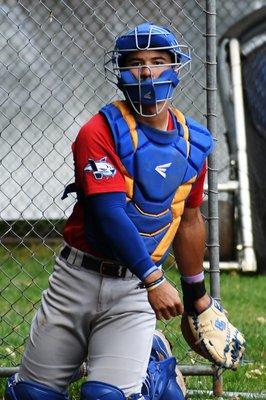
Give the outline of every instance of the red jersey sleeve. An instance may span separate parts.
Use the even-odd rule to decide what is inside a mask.
[[[206,173],[207,168],[206,167],[206,162],[196,180],[192,186],[192,188],[188,197],[186,200],[185,207],[190,208],[194,208],[199,207],[202,203],[204,195],[204,184]]]
[[[116,153],[113,139],[107,123],[101,114],[95,114],[81,129],[72,147],[74,158],[76,185],[83,190],[85,196],[99,193],[120,192],[125,192],[125,183],[124,176],[122,172],[122,165],[120,160]]]

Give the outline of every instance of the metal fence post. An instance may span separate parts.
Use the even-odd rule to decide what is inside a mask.
[[[209,226],[209,236],[208,240],[210,267],[210,288],[211,296],[220,301],[220,284],[219,261],[219,227],[218,204],[218,177],[217,154],[217,146],[215,150],[210,156],[208,162],[208,186],[209,190],[208,203],[209,214],[208,218]],[[216,97],[217,89],[216,66],[216,0],[206,0],[206,61],[207,105],[207,124],[208,128],[213,134],[215,142],[217,143],[216,134]],[[213,392],[216,397],[222,394],[222,381],[217,368],[213,376]]]

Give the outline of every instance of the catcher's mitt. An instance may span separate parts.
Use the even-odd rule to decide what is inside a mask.
[[[191,348],[197,353],[220,367],[235,369],[237,368],[242,357],[245,347],[245,341],[243,336],[228,320],[223,309],[219,303],[213,299],[210,307],[200,314],[198,315],[193,315],[183,314],[181,321],[181,328],[183,336]]]

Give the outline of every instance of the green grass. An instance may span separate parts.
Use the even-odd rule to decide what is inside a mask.
[[[1,285],[0,294],[1,328],[0,354],[2,367],[11,367],[19,364],[32,317],[39,304],[41,292],[47,286],[48,278],[53,266],[54,252],[58,251],[59,245],[56,244],[48,247],[36,245],[20,246],[10,248],[0,247],[0,275]],[[250,276],[234,273],[221,273],[221,294],[223,306],[228,310],[230,319],[245,335],[247,347],[243,364],[236,372],[226,371],[223,375],[223,387],[225,391],[236,392],[264,392],[266,397],[266,313],[265,309],[266,299],[266,278],[262,276]],[[173,351],[182,364],[207,364],[205,360],[190,351],[179,330],[180,318],[176,318],[169,322],[159,322],[158,327],[163,330],[173,346]],[[188,389],[212,390],[212,377],[187,377],[186,381]],[[73,400],[79,400],[79,382],[72,385],[70,390]],[[179,278],[175,269],[170,268],[166,275],[179,286]],[[2,396],[6,379],[2,378],[0,382],[0,397]],[[207,399],[204,395],[201,399]]]

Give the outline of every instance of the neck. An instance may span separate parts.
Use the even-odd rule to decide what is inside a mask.
[[[169,114],[168,113],[168,107],[164,107],[159,114],[155,115],[151,117],[147,117],[137,114],[135,116],[137,121],[140,122],[147,124],[154,128],[165,131],[167,130]]]

